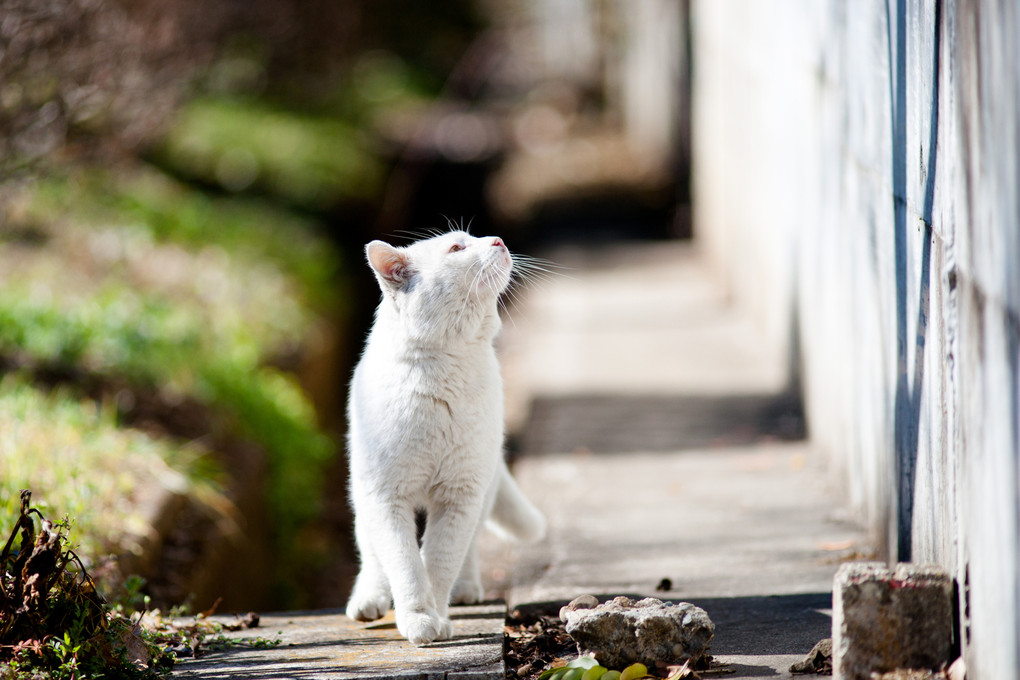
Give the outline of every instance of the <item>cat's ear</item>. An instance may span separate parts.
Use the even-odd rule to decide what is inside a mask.
[[[406,253],[402,250],[394,247],[380,240],[375,240],[366,245],[366,254],[370,265],[381,281],[397,287],[402,286],[410,277],[412,273]]]

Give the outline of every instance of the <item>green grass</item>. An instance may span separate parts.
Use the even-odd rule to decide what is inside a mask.
[[[275,358],[299,355],[324,323],[343,323],[345,308],[339,255],[307,219],[254,200],[206,196],[148,168],[112,171],[82,168],[54,174],[27,187],[14,203],[0,240],[0,357],[32,371],[83,377],[157,393],[170,401],[185,397],[206,407],[218,432],[254,442],[265,452],[268,469],[267,508],[277,540],[284,541],[319,511],[324,466],[336,455],[336,444],[320,427],[317,416],[294,375],[275,367]],[[25,460],[30,453],[15,447],[4,455]],[[104,530],[88,529],[103,541],[116,527]],[[66,513],[75,518],[78,509],[69,506]]]
[[[270,470],[269,503],[281,534],[313,516],[318,507],[322,466],[335,454],[335,444],[319,429],[314,412],[293,376],[261,363],[277,342],[295,341],[290,327],[276,327],[279,317],[287,318],[286,300],[273,298],[274,286],[262,291],[252,288],[245,313],[226,303],[186,304],[168,294],[137,289],[109,279],[90,293],[82,289],[66,294],[32,295],[33,279],[28,283],[11,282],[0,288],[0,355],[15,357],[29,365],[114,377],[145,388],[194,397],[220,415],[240,435],[259,443],[267,453]]]
[[[303,300],[318,309],[332,309],[343,301],[336,293],[337,280],[342,276],[340,260],[334,249],[319,232],[318,224],[264,200],[211,196],[188,187],[147,166],[140,165],[125,169],[110,171],[94,167],[57,171],[32,183],[19,197],[16,221],[51,232],[56,224],[60,230],[117,230],[125,232],[111,237],[143,244],[174,244],[195,253],[205,252],[205,259],[226,260],[240,267],[262,269],[268,264],[292,280]]]
[[[162,493],[188,494],[207,501],[210,505],[222,507],[223,501],[208,475],[208,463],[203,461],[203,450],[152,438],[141,432],[118,428],[114,408],[79,399],[67,390],[47,394],[13,375],[0,380],[0,531],[5,537],[19,516],[21,489],[32,489],[35,505],[55,519],[71,518],[83,555],[97,556],[140,549],[139,539],[152,529],[142,508],[149,507],[142,495],[152,498]],[[207,469],[203,475],[196,474],[200,467]]]

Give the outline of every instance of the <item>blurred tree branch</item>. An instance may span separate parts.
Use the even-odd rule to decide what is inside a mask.
[[[71,149],[102,154],[136,151],[159,136],[196,76],[214,61],[232,37],[248,37],[263,47],[266,71],[273,78],[301,80],[308,88],[316,76],[327,74],[349,52],[359,24],[361,0],[75,0],[1,0],[0,5],[0,159],[0,173],[28,165],[41,158]]]

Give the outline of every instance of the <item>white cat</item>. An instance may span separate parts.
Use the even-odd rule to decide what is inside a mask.
[[[367,244],[366,253],[383,293],[366,347],[352,379],[348,405],[351,490],[361,568],[346,610],[350,618],[368,621],[384,615],[393,601],[399,633],[417,645],[452,637],[448,605],[475,603],[483,597],[474,539],[486,517],[502,535],[524,541],[539,540],[546,530],[543,516],[521,493],[503,461],[503,385],[493,342],[501,326],[497,303],[511,279],[514,261],[500,238],[476,238],[465,232],[454,231],[398,248],[378,240]],[[420,550],[417,542],[415,514],[422,509],[428,516]]]

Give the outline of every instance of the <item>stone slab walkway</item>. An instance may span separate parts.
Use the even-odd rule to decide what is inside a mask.
[[[476,606],[452,608],[451,614],[455,627],[455,638],[419,647],[404,640],[397,631],[392,612],[378,621],[366,624],[351,621],[339,610],[263,614],[258,628],[224,634],[235,641],[257,638],[279,643],[269,647],[236,646],[210,653],[197,659],[182,659],[175,668],[174,677],[213,680],[242,678],[268,680],[302,678],[321,680],[378,680],[392,678],[407,680],[502,680],[504,674],[502,656],[505,604],[499,602]]]

